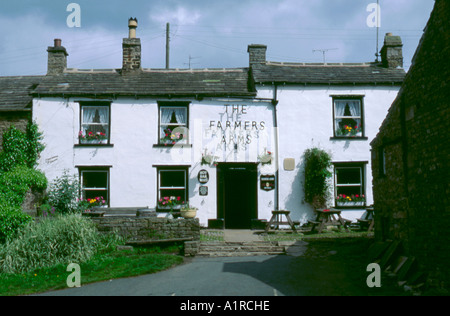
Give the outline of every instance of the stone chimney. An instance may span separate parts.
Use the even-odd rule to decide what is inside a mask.
[[[266,55],[267,47],[266,45],[256,44],[252,44],[248,46],[249,60],[249,65],[251,66],[255,64],[262,64],[266,63]]]
[[[123,72],[127,73],[128,72],[132,72],[141,70],[141,42],[139,38],[136,38],[136,29],[138,25],[138,22],[136,18],[130,18],[128,23],[129,29],[129,34],[128,38],[123,38],[123,64],[122,68]]]
[[[57,75],[62,74],[67,67],[67,58],[68,54],[65,47],[61,46],[61,39],[54,39],[54,47],[48,47],[47,51],[48,53],[48,66],[47,75]]]
[[[384,40],[384,45],[380,53],[381,53],[382,63],[384,67],[391,68],[396,68],[398,67],[403,68],[403,52],[402,48],[403,46],[402,41],[400,36],[395,36],[391,33],[387,33]]]

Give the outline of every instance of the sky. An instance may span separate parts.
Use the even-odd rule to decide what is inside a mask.
[[[325,53],[325,62],[374,62],[377,45],[377,27],[369,27],[368,22],[373,21],[374,11],[367,8],[378,0],[126,0],[97,1],[93,0],[18,0],[0,2],[0,76],[31,75],[44,75],[47,70],[47,47],[52,46],[55,38],[62,38],[62,44],[68,51],[68,68],[85,69],[122,68],[122,41],[128,34],[128,18],[138,18],[137,36],[142,41],[142,68],[165,68],[166,44],[166,24],[170,23],[170,68],[229,68],[248,67],[247,47],[251,44],[267,44],[267,60],[281,62],[323,62]],[[408,69],[434,5],[434,0],[379,0],[380,10],[380,20],[378,48],[381,49],[385,34],[389,32],[401,36],[403,42],[404,68]],[[67,7],[72,3],[78,4],[79,11]],[[79,22],[78,26],[69,22]]]

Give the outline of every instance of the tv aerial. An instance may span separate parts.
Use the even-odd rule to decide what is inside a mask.
[[[314,48],[313,53],[318,52],[322,52],[323,56],[323,62],[325,65],[326,61],[326,53],[329,51],[338,50],[338,48],[330,48],[326,49],[315,49]]]

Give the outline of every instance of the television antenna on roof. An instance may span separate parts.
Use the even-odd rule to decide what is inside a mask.
[[[190,62],[186,63],[183,64],[188,65],[189,69],[191,69],[191,65],[194,64],[198,64],[196,63],[192,63],[193,58],[194,59],[198,59],[202,57],[191,57],[191,55],[189,55],[189,61]]]
[[[339,49],[337,48],[330,48],[328,49],[315,49],[314,48],[313,53],[318,52],[322,52],[323,56],[323,62],[325,65],[326,61],[326,54],[328,51],[337,50]]]

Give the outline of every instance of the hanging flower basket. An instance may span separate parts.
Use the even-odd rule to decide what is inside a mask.
[[[213,166],[211,165],[217,166],[217,160],[220,158],[211,154],[202,154],[201,165],[208,165]]]
[[[272,163],[273,157],[272,152],[268,151],[265,151],[264,153],[258,156],[258,158],[259,162],[263,165],[270,164]]]

